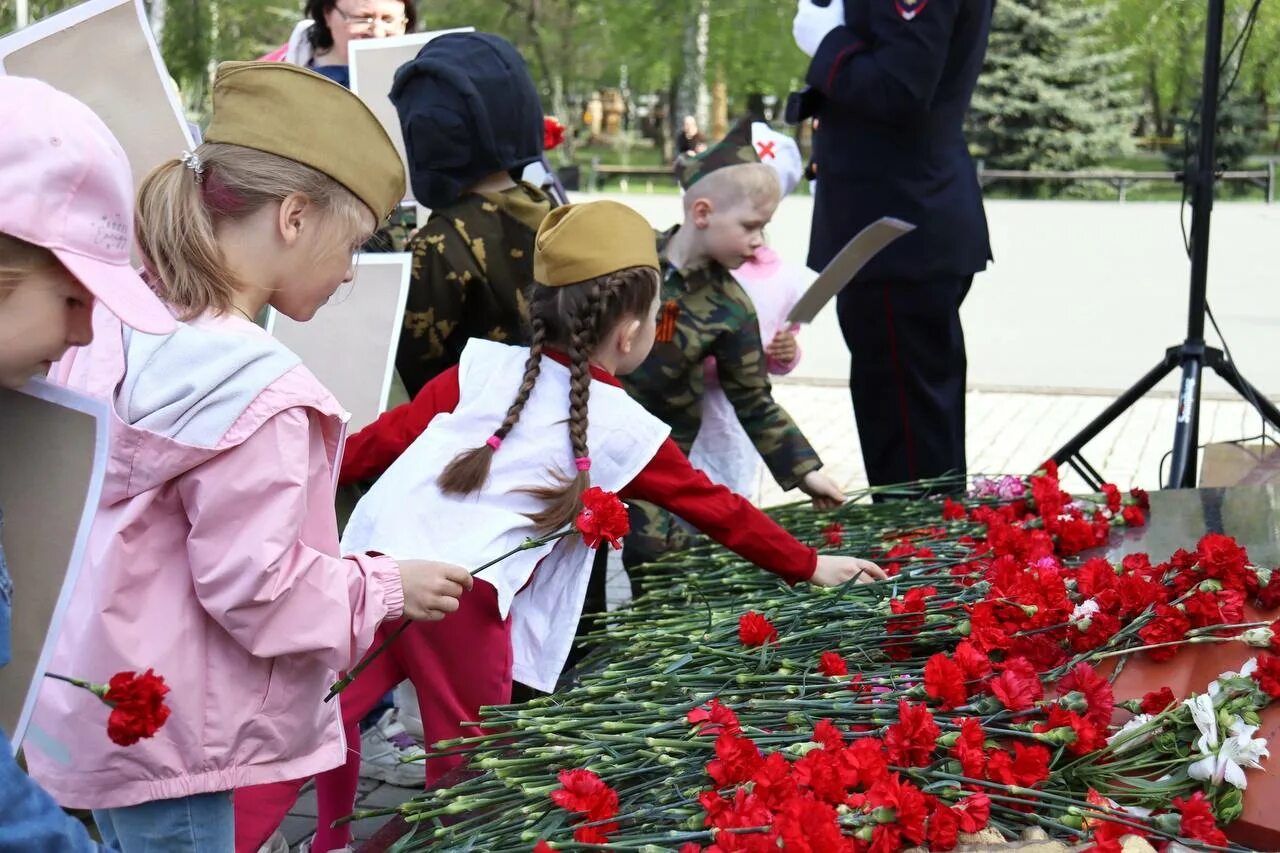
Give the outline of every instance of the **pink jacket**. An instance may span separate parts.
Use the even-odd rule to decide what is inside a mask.
[[[86,563],[67,612],[50,670],[104,683],[116,671],[152,668],[169,682],[171,716],[155,737],[122,749],[106,736],[107,709],[90,693],[53,681],[44,685],[34,720],[38,730],[27,749],[31,773],[66,807],[109,808],[310,776],[343,763],[345,748],[337,702],[321,703],[336,674],[367,651],[378,623],[400,615],[404,604],[398,568],[388,557],[339,557],[333,495],[345,417],[338,403],[292,353],[256,326],[235,317],[200,318],[168,336],[147,336],[123,328],[113,315],[99,309],[94,316],[95,342],[54,365],[53,379],[114,402],[110,457],[102,499],[88,545]]]

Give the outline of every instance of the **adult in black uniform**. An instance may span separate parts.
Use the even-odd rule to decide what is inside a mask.
[[[976,272],[983,270],[991,256],[981,192],[961,127],[985,56],[994,0],[833,0],[825,7],[801,0],[793,29],[798,44],[812,59],[806,78],[808,89],[794,96],[789,121],[816,115],[820,126],[814,135],[814,161],[818,177],[808,265],[819,270],[863,227],[882,216],[895,216],[918,226],[874,258],[838,296],[838,316],[852,359],[850,386],[869,483],[876,486],[965,471],[964,413],[966,358],[959,309]]]

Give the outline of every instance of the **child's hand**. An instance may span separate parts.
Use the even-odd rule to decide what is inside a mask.
[[[472,589],[473,577],[466,569],[450,564],[431,561],[407,560],[399,562],[404,596],[404,616],[415,621],[436,621],[457,610],[459,606],[458,600],[463,592]]]
[[[814,506],[820,509],[826,509],[838,507],[844,503],[846,497],[839,486],[831,477],[820,471],[813,471],[806,474],[799,486],[800,490],[811,498]]]
[[[796,359],[798,351],[795,335],[788,329],[781,329],[775,335],[769,344],[766,350],[767,355],[776,361],[784,365],[789,365]]]
[[[872,562],[860,558],[825,555],[820,555],[817,559],[817,565],[809,582],[819,586],[838,586],[852,580],[858,583],[865,583],[887,578],[885,571]]]

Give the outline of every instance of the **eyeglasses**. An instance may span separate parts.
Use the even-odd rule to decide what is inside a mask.
[[[349,14],[335,4],[333,8],[347,25],[350,30],[371,30],[375,24],[381,24],[384,30],[402,30],[407,23],[407,18],[404,14],[399,15],[387,14],[375,16],[357,16]]]

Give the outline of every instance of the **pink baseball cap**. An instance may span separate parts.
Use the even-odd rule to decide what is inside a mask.
[[[50,250],[73,276],[125,324],[147,334],[167,334],[177,328],[173,316],[132,267],[130,258],[134,189],[129,163],[123,150],[101,119],[80,101],[38,80],[0,75],[0,217],[0,232]]]

